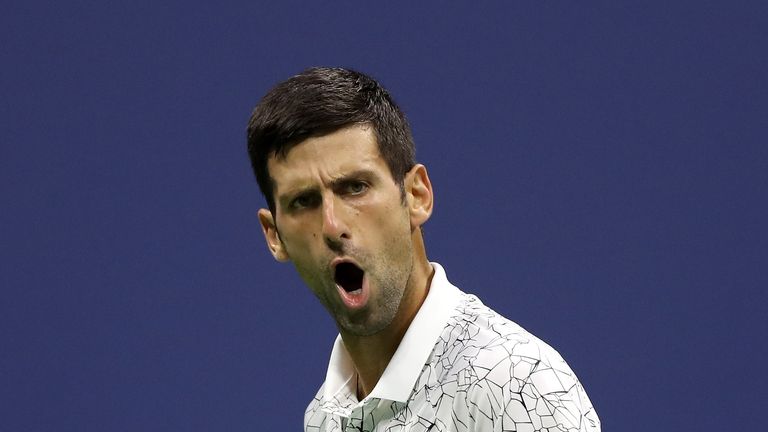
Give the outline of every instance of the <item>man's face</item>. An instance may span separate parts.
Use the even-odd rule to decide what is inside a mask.
[[[293,147],[283,160],[273,157],[268,161],[269,173],[274,183],[275,217],[263,209],[259,215],[269,247],[278,260],[291,260],[299,274],[336,321],[340,329],[349,333],[362,336],[378,333],[392,322],[405,292],[413,266],[413,253],[411,216],[401,197],[401,192],[379,151],[371,126],[354,125],[323,136],[310,138]]]

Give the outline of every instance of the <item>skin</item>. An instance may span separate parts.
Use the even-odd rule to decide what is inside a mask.
[[[353,125],[322,136],[309,138],[292,148],[284,158],[270,157],[268,167],[274,185],[275,215],[267,209],[260,209],[258,215],[268,247],[277,261],[292,262],[303,280],[332,316],[358,373],[358,397],[363,398],[372,391],[392,357],[404,334],[426,297],[433,271],[427,259],[420,227],[430,218],[433,204],[432,188],[425,166],[417,164],[405,176],[403,188],[404,196],[379,151],[372,128],[368,125]],[[343,301],[333,277],[332,261],[339,258],[350,260],[364,270],[367,281],[368,301],[360,307],[349,308]]]

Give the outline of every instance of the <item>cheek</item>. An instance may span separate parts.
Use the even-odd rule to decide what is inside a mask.
[[[299,229],[292,226],[286,226],[281,231],[281,238],[283,246],[292,261],[304,261],[310,253],[311,247],[317,237],[317,233]]]
[[[398,205],[393,205],[388,207],[376,218],[375,227],[385,236],[385,240],[388,242],[399,238],[410,233],[410,220],[407,213],[403,207]]]

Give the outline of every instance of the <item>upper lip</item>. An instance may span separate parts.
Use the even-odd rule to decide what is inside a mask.
[[[330,266],[332,270],[332,275],[335,280],[335,275],[336,269],[339,264],[346,263],[350,263],[356,266],[361,269],[363,268],[356,262],[356,261],[351,258],[347,257],[337,257],[330,261]]]

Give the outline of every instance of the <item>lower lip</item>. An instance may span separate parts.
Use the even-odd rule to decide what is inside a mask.
[[[363,308],[367,303],[369,296],[369,289],[367,275],[364,275],[360,289],[352,292],[348,292],[338,285],[336,285],[343,303],[349,309],[355,310]]]

